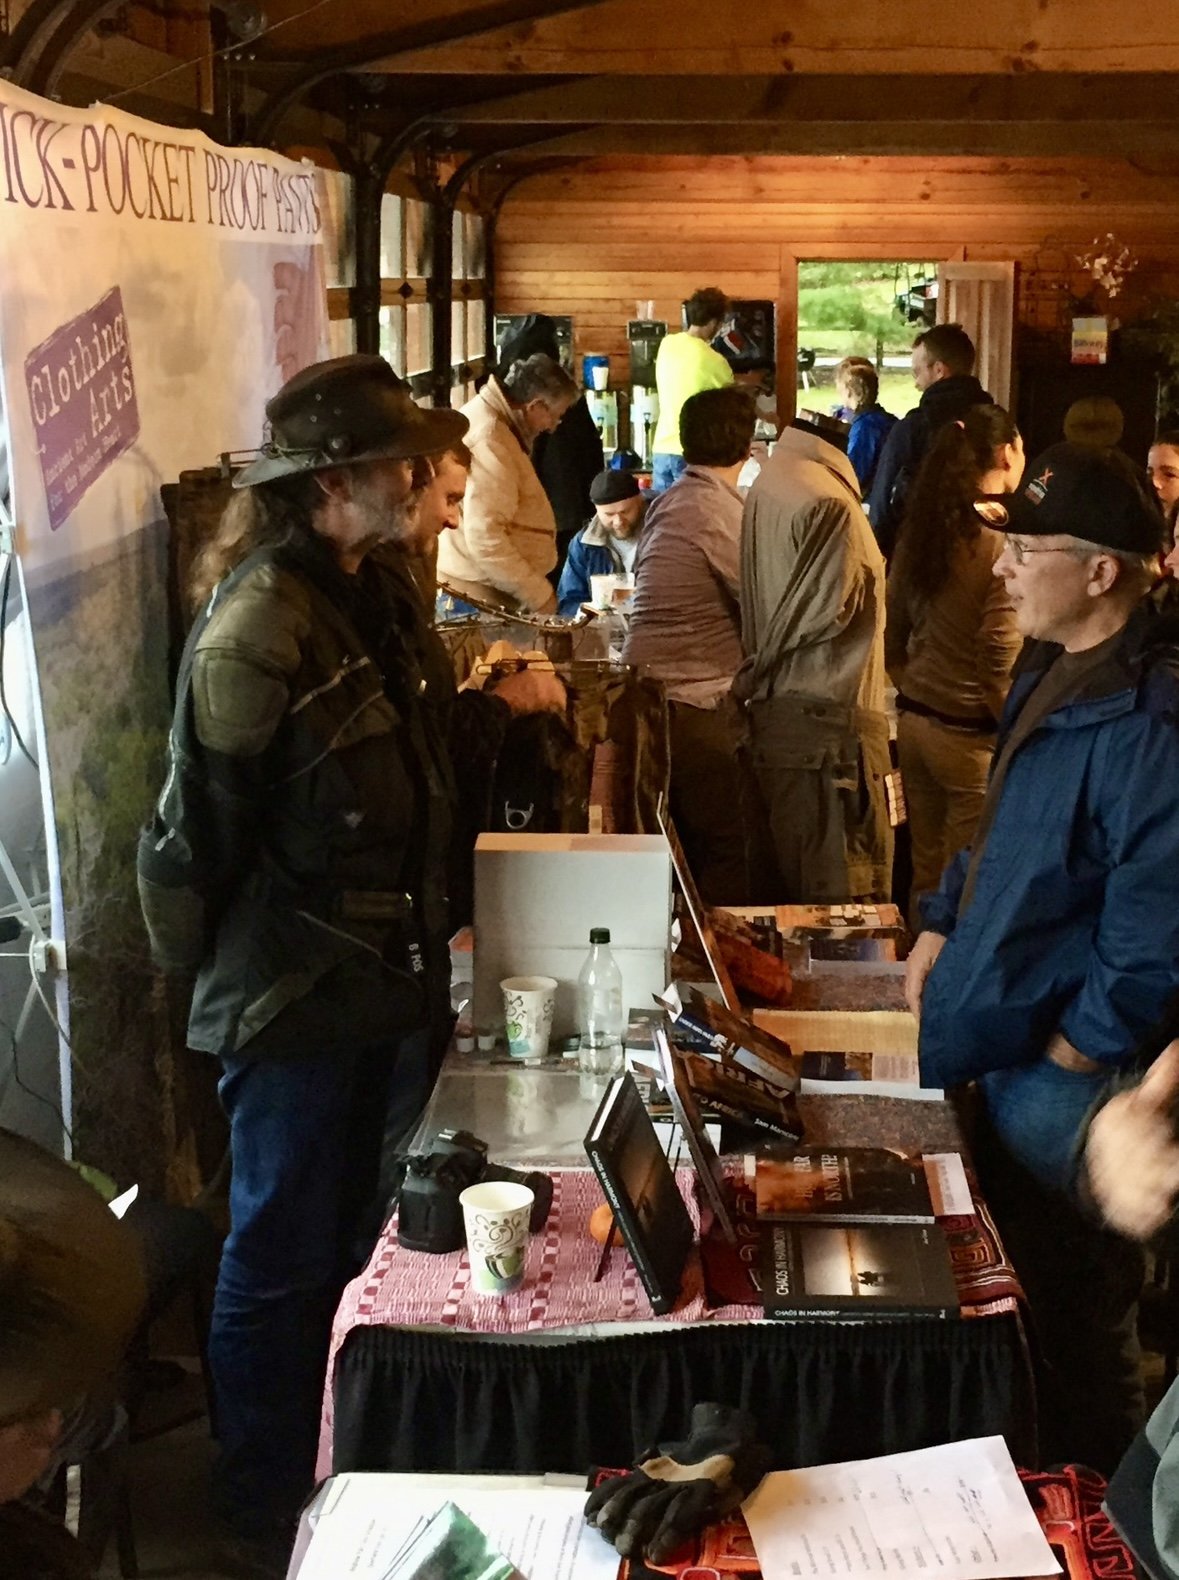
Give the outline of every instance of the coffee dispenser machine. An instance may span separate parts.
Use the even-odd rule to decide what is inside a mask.
[[[630,410],[631,430],[631,446],[639,455],[644,469],[652,465],[655,429],[658,421],[659,407],[658,397],[655,389],[635,385],[632,389]]]
[[[627,335],[630,357],[631,395],[631,446],[639,455],[644,467],[651,466],[654,436],[659,408],[656,391],[655,362],[660,342],[667,332],[667,322],[650,319],[637,319],[627,322]]]
[[[617,393],[609,388],[609,357],[604,355],[587,354],[583,358],[583,382],[586,392],[586,403],[600,436],[604,453],[608,459],[619,446]]]

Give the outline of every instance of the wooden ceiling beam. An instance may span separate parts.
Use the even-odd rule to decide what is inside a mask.
[[[700,158],[737,155],[972,157],[1023,158],[1074,156],[1081,148],[1099,149],[1103,156],[1152,161],[1179,155],[1179,121],[1132,123],[1122,121],[1062,123],[886,122],[839,122],[744,126],[696,125],[643,127],[600,125],[591,130],[558,138],[552,145],[552,153],[583,158],[617,155],[688,155]]]
[[[426,47],[402,56],[397,69],[428,73],[531,72],[628,75],[645,79],[666,75],[823,74],[836,70],[854,75],[909,74],[1179,71],[1179,29],[1165,25],[1169,8],[1150,0],[1022,0],[975,0],[969,7],[944,5],[944,0],[905,0],[841,6],[806,4],[753,6],[744,0],[611,0],[595,10],[504,26],[463,40]],[[298,48],[322,47],[338,35],[345,18],[334,8],[291,24],[283,36]],[[351,0],[347,27],[376,32],[387,14],[387,0]],[[420,0],[419,9],[441,0]]]
[[[722,77],[661,77],[637,85],[630,76],[567,78],[558,84],[506,93],[497,78],[495,100],[470,102],[471,89],[480,79],[462,79],[461,90],[467,98],[460,117],[464,125],[583,121],[647,125],[828,123],[953,122],[1006,123],[1136,121],[1166,122],[1176,114],[1176,79],[1166,73],[1138,73],[1119,76],[1070,75],[1003,77],[973,75],[929,77],[917,84],[904,76]],[[904,115],[892,114],[901,105]]]
[[[294,70],[293,79],[278,90],[251,123],[248,140],[265,147],[283,116],[311,90],[342,72],[370,69],[375,62],[419,49],[428,40],[438,43],[457,39],[469,39],[510,22],[530,22],[570,11],[579,11],[599,6],[605,0],[491,0],[483,5],[444,17],[432,16],[405,24],[401,28],[360,36],[319,50],[311,61]],[[334,11],[337,21],[336,38],[340,38],[339,13]]]

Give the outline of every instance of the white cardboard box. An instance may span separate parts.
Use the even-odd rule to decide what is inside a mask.
[[[623,976],[624,1009],[651,1003],[651,996],[665,988],[669,971],[672,864],[669,849],[662,835],[484,834],[477,841],[475,852],[474,1020],[477,1028],[502,1028],[501,979],[514,975],[547,975],[559,982],[552,1035],[560,1039],[577,1030],[576,984],[588,948],[591,927],[609,927],[612,953]]]

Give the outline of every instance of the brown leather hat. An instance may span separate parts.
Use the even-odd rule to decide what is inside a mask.
[[[271,434],[261,448],[258,459],[234,475],[233,486],[242,488],[284,477],[381,458],[404,459],[441,452],[461,438],[469,425],[463,414],[446,409],[428,410],[417,405],[408,388],[382,356],[357,354],[315,363],[293,376],[265,406]]]
[[[142,1311],[145,1289],[138,1245],[130,1231],[115,1218],[98,1192],[68,1165],[25,1138],[0,1129],[0,1426],[69,1403],[116,1367]]]

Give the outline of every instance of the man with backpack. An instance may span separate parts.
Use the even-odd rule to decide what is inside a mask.
[[[908,488],[934,437],[946,423],[958,420],[973,405],[993,403],[993,397],[985,391],[973,373],[976,347],[959,324],[939,324],[917,335],[912,348],[913,379],[921,395],[918,405],[895,424],[884,443],[867,503],[871,526],[886,560],[891,558],[904,510],[904,501]]]

